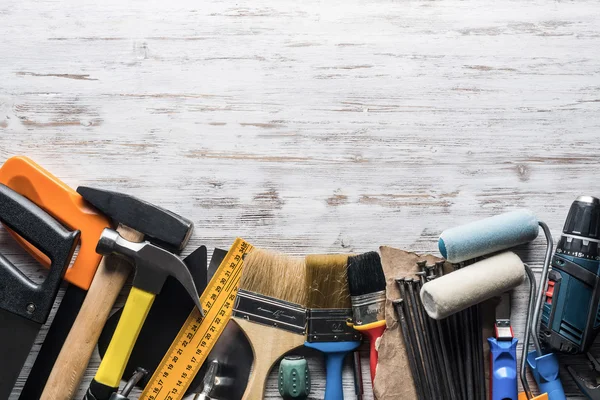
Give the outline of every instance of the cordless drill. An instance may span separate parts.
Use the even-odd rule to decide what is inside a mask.
[[[600,199],[589,196],[580,196],[573,203],[570,209],[552,261],[552,270],[549,275],[546,299],[542,309],[541,330],[541,340],[548,346],[558,351],[569,353],[582,353],[588,350],[600,329],[600,254],[599,250],[600,236]]]

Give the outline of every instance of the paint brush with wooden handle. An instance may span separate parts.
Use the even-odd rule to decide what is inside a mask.
[[[232,315],[232,319],[236,322],[247,337],[254,354],[254,364],[242,400],[256,400],[264,398],[264,391],[269,373],[274,364],[288,352],[303,345],[305,340],[306,326],[306,271],[304,258],[294,258],[281,254],[259,249],[255,249],[246,256]]]
[[[385,306],[386,298],[385,294],[386,282],[379,254],[375,251],[348,257],[348,281],[354,318],[354,328],[370,339],[370,369],[372,382],[374,382],[378,357],[377,348],[377,341],[381,336],[386,328],[385,313]]]
[[[352,312],[347,277],[347,269],[348,255],[310,255],[305,258],[307,275],[308,317],[308,332],[305,346],[324,353],[326,364],[326,377],[325,400],[340,400],[344,399],[342,381],[343,363],[346,355],[360,346],[360,333],[347,324],[347,321],[352,319]]]

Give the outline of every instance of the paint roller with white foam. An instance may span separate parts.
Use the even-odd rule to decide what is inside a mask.
[[[457,270],[425,284],[421,291],[421,298],[426,311],[430,317],[437,320],[442,319],[491,298],[499,295],[520,285],[525,280],[525,269],[522,261],[515,253],[507,251]]]

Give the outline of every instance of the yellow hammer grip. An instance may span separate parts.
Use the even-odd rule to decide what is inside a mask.
[[[119,387],[120,382],[131,353],[149,311],[155,298],[155,294],[133,287],[132,287],[121,316],[110,343],[95,376],[96,381],[110,387]]]

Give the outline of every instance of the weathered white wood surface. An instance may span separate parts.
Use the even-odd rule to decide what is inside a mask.
[[[86,184],[126,191],[182,213],[195,221],[197,229],[191,244],[226,247],[239,235],[258,245],[295,253],[364,251],[385,244],[421,252],[436,252],[437,237],[444,228],[517,207],[530,207],[558,234],[571,201],[580,193],[597,194],[600,117],[600,2],[588,0],[574,2],[469,0],[427,1],[322,1],[258,0],[250,2],[223,1],[40,1],[2,0],[0,8],[0,162],[15,154],[27,154],[72,186]],[[2,234],[1,248],[35,279],[42,273]],[[520,252],[526,260],[539,268],[543,254],[542,239]],[[522,336],[524,297],[519,297],[512,314],[517,334]],[[322,368],[314,361],[314,397],[323,394]],[[352,398],[351,375],[345,376],[347,398]],[[562,375],[571,395],[578,393],[567,375]],[[89,382],[98,363],[97,356],[90,366],[85,383]],[[274,379],[270,382],[268,398],[277,398]],[[583,362],[580,356],[567,362]]]

